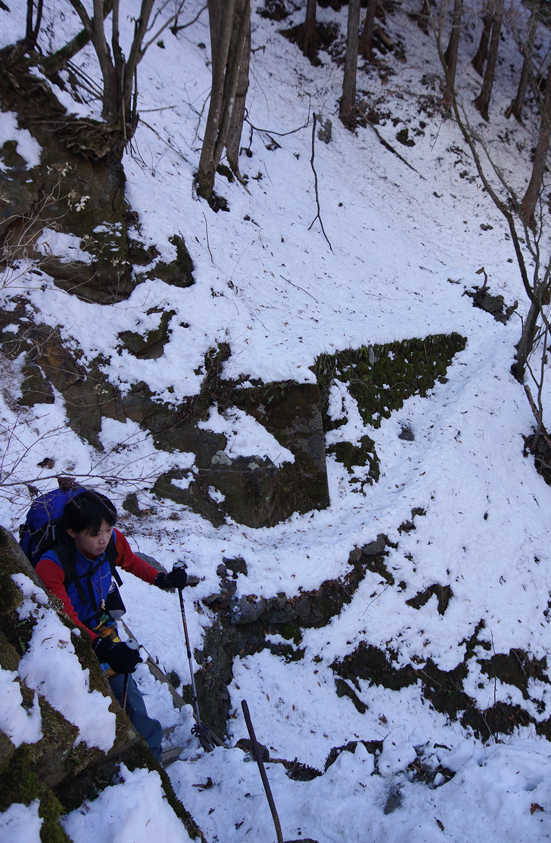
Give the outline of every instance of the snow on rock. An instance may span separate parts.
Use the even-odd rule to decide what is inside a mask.
[[[41,843],[40,831],[43,821],[38,815],[40,804],[38,800],[34,800],[27,806],[20,803],[14,803],[4,812],[0,814],[0,843]]]
[[[251,416],[238,408],[234,407],[227,410],[221,415],[216,406],[210,408],[210,415],[207,421],[197,423],[199,428],[223,434],[227,440],[225,453],[231,457],[244,456],[256,456],[269,458],[277,467],[287,462],[294,462],[295,457],[289,450],[284,447],[258,422]]]
[[[49,256],[54,255],[60,258],[62,262],[79,261],[89,264],[93,262],[93,256],[81,248],[81,240],[77,236],[56,231],[50,228],[44,228],[40,236],[36,242],[37,251],[44,256]]]
[[[10,739],[16,748],[23,743],[34,743],[40,740],[42,736],[41,725],[41,717],[38,696],[34,694],[33,707],[30,712],[26,712],[22,705],[23,701],[19,684],[17,680],[17,672],[0,669],[0,698],[2,702],[0,709],[0,728]]]
[[[64,828],[74,843],[96,843],[100,840],[104,843],[149,843],[153,840],[163,840],[167,843],[186,843],[191,840],[185,828],[168,803],[163,793],[161,779],[158,773],[138,768],[132,773],[122,764],[119,772],[123,782],[106,788],[93,802],[86,802],[78,809],[68,814],[63,822]]]
[[[79,730],[78,743],[83,741],[90,747],[94,746],[105,752],[111,748],[115,740],[116,716],[109,709],[111,700],[99,692],[89,688],[89,672],[83,668],[76,655],[71,639],[71,632],[60,620],[52,610],[39,610],[29,647],[19,664],[18,673],[28,686],[38,691]]]
[[[32,597],[38,603],[43,606],[47,604],[48,600],[46,593],[43,588],[39,587],[31,578],[24,574],[13,574],[12,579],[24,596],[25,597]],[[32,611],[32,601],[26,601],[26,610],[20,609],[20,616],[22,618],[21,611]]]
[[[8,141],[16,140],[17,146],[17,153],[24,158],[29,167],[37,166],[40,162],[41,147],[27,129],[19,129],[17,119],[17,115],[11,112],[0,112],[0,148]],[[7,169],[0,159],[0,172]]]

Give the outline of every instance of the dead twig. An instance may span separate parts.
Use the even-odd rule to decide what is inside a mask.
[[[319,219],[322,232],[328,244],[331,251],[333,251],[331,243],[325,231],[321,215],[321,210],[319,198],[318,183],[318,178],[314,163],[315,155],[315,135],[316,123],[318,119],[318,115],[314,112],[313,116],[312,135],[312,152],[310,162],[312,170],[314,174],[315,195],[316,199],[317,213],[309,227],[308,230],[311,230],[316,220]]]
[[[369,124],[370,128],[373,130],[382,145],[389,151],[395,155],[405,164],[413,171],[419,175],[425,181],[425,177],[416,170],[389,142],[385,140],[376,128],[370,122]]]
[[[206,217],[204,213],[203,214],[204,219],[205,223],[205,227],[206,239],[207,246],[211,260],[211,261],[214,265],[214,261],[211,249],[210,247],[208,231],[208,225]]]

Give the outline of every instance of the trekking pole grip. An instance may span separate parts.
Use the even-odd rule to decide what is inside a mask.
[[[281,827],[274,800],[259,749],[246,700],[242,700],[242,708],[245,720],[251,741],[253,752],[260,774],[274,823],[278,843],[284,843],[282,833]]]

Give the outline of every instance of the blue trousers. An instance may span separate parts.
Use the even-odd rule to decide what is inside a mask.
[[[126,712],[131,722],[138,733],[142,735],[155,758],[160,762],[162,753],[161,749],[162,735],[162,728],[160,722],[155,719],[149,717],[142,695],[133,677],[129,676],[127,693]],[[124,675],[119,674],[110,678],[109,682],[116,698],[122,705],[124,680]]]

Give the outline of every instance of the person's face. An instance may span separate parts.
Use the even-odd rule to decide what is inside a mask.
[[[98,533],[92,533],[90,529],[77,532],[69,528],[67,532],[75,541],[79,549],[89,557],[96,557],[104,552],[112,534],[113,528],[104,520],[102,520]]]

